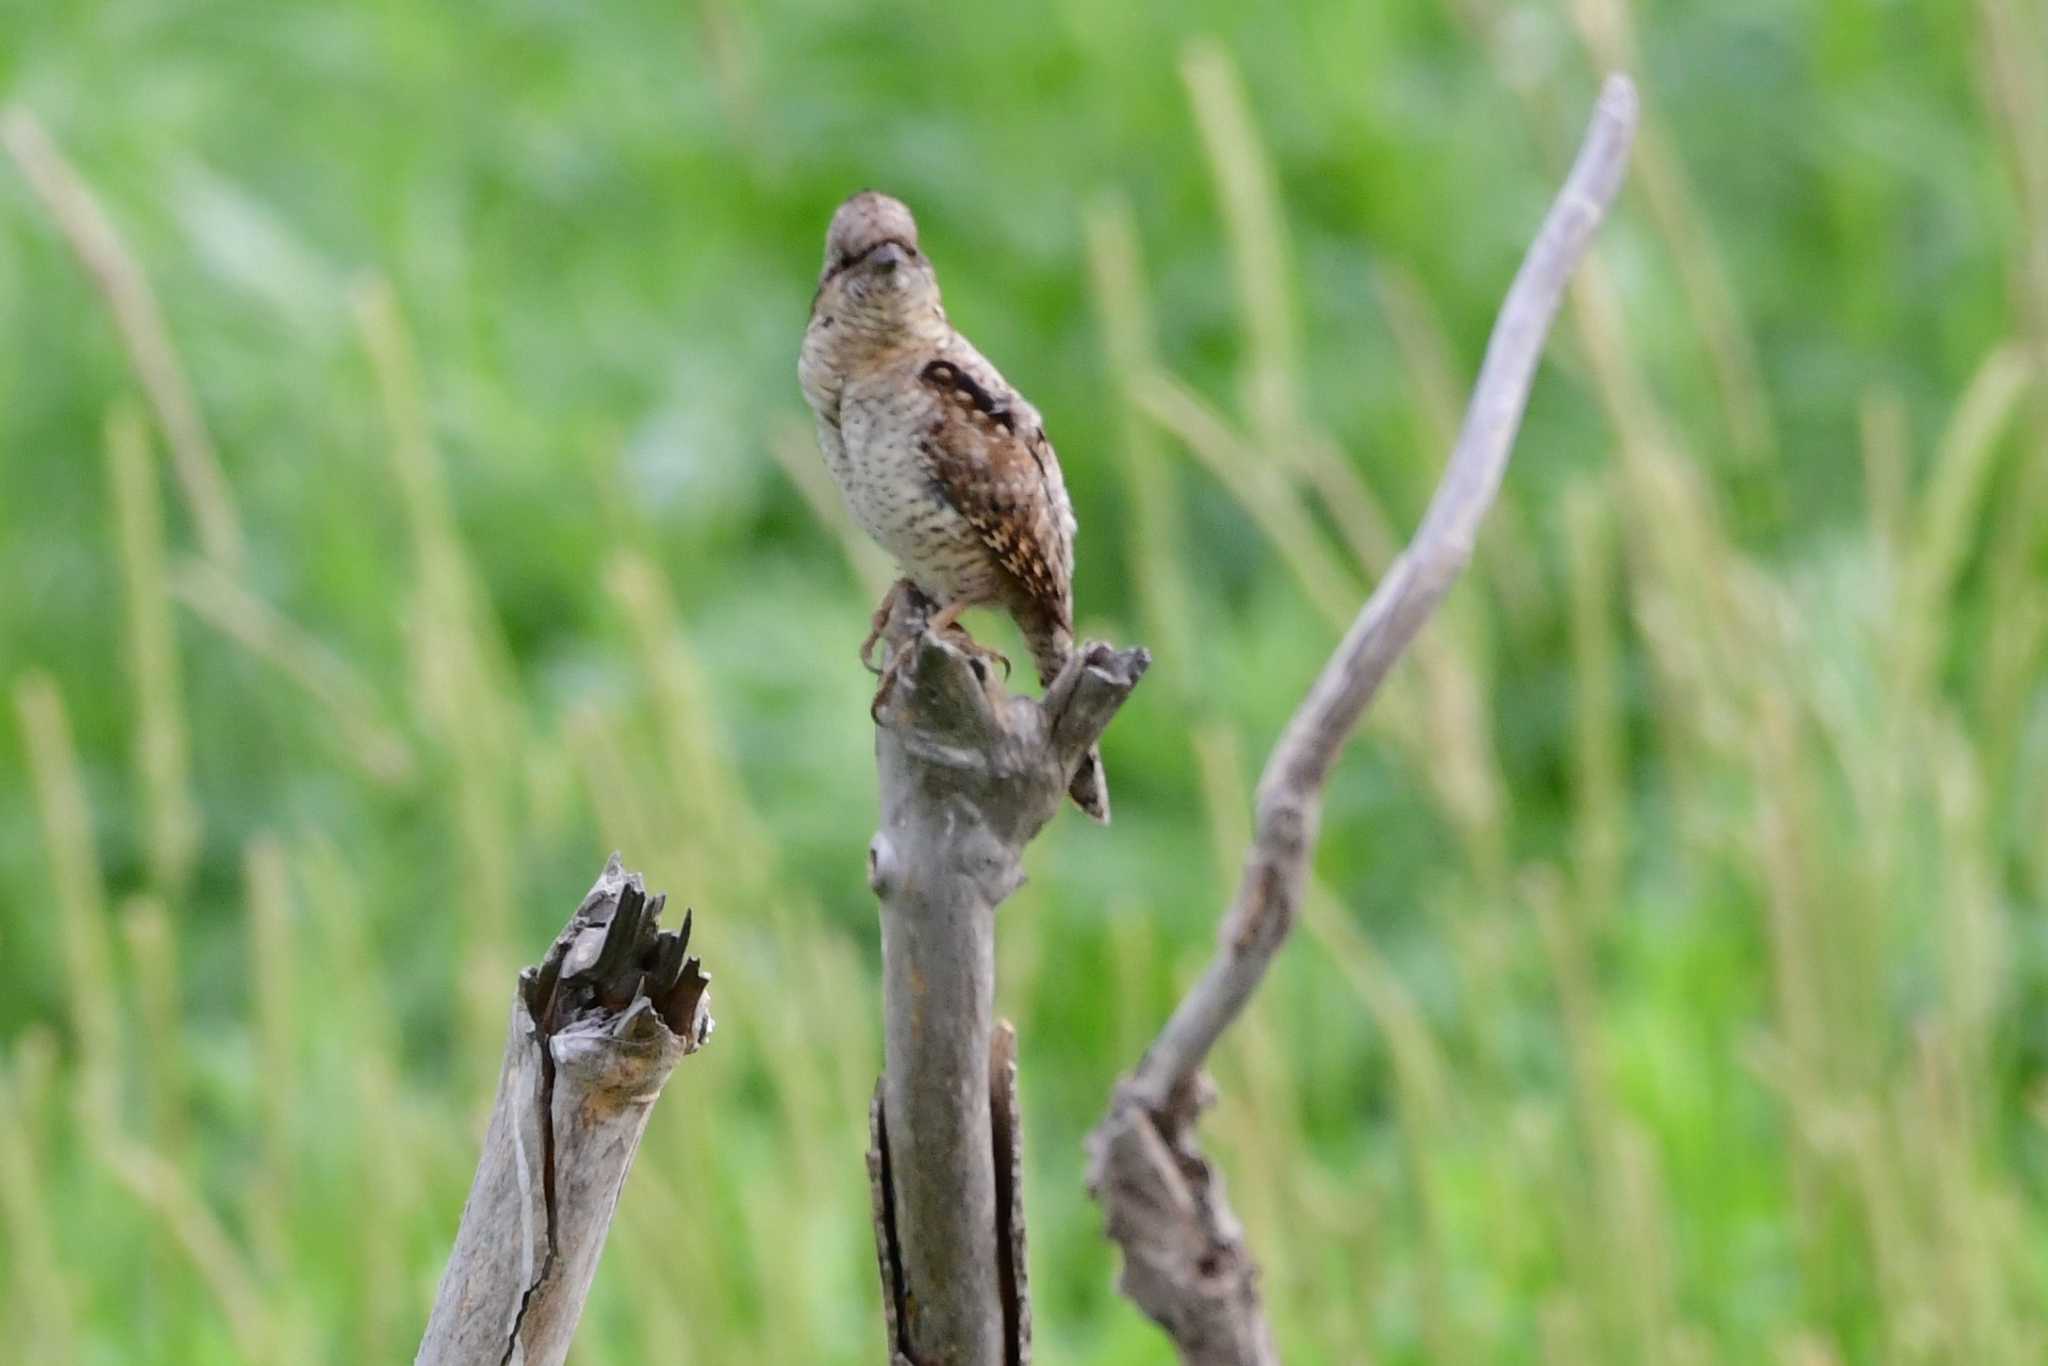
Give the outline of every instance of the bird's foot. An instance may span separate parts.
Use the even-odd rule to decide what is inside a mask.
[[[908,648],[901,637],[891,638],[892,615],[899,592],[918,593],[914,586],[905,580],[899,582],[875,614],[873,629],[861,652],[863,663],[878,674],[878,686],[870,708],[871,718],[879,724],[881,709],[896,679]],[[963,600],[951,603],[921,623],[921,631],[940,637],[967,655],[978,677],[986,680],[991,664],[1000,666],[1005,682],[1010,676],[1013,665],[1005,653],[976,641],[957,619],[970,603]],[[879,641],[889,644],[885,663],[878,670],[870,661],[871,648]],[[920,603],[914,595],[910,602],[914,611]]]
[[[885,673],[884,668],[873,661],[873,653],[878,644],[884,643],[898,603],[906,592],[915,595],[915,586],[907,579],[898,579],[890,588],[872,616],[870,632],[860,646],[859,655],[862,664],[869,672],[879,675]],[[892,649],[889,653],[893,656],[897,652]]]
[[[1010,675],[1011,667],[1009,659],[1002,652],[976,642],[957,619],[969,604],[966,600],[959,600],[948,605],[928,622],[925,629],[934,635],[945,635],[977,664],[977,672],[985,676],[990,661],[1000,664],[1006,682]]]
[[[949,640],[970,657],[977,667],[977,671],[985,675],[988,664],[992,662],[1001,667],[1004,681],[1008,681],[1012,668],[1010,660],[1003,652],[975,641],[964,629],[955,625],[948,633]]]

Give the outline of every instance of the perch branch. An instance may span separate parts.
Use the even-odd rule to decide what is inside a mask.
[[[1606,81],[1579,154],[1503,302],[1461,430],[1437,490],[1411,542],[1377,586],[1278,741],[1259,784],[1254,838],[1212,962],[1180,1004],[1136,1068],[1116,1089],[1109,1113],[1091,1137],[1089,1185],[1125,1258],[1122,1291],[1169,1333],[1186,1362],[1207,1366],[1276,1362],[1258,1291],[1256,1269],[1217,1176],[1194,1142],[1194,1125],[1211,1097],[1201,1066],[1220,1035],[1243,1010],[1294,923],[1318,830],[1323,790],[1334,761],[1392,667],[1438,605],[1471,556],[1478,527],[1499,488],[1547,336],[1570,278],[1619,190],[1637,122],[1637,97],[1629,79],[1617,74]]]
[[[877,1237],[894,1354],[918,1366],[1021,1366],[1029,1349],[1015,1172],[1014,1040],[994,1033],[995,909],[1022,882],[1022,850],[1059,809],[1074,771],[1150,664],[1146,652],[1091,645],[1080,651],[1039,700],[1010,695],[979,662],[909,619],[914,609],[899,603],[888,636],[906,653],[876,714],[882,822],[869,850],[870,883],[880,901],[883,962],[885,1067],[870,1164],[877,1193]]]
[[[664,896],[647,897],[640,874],[625,872],[616,853],[540,963],[520,974],[497,1097],[473,1185],[415,1366],[558,1366],[563,1362],[590,1288],[619,1194],[655,1102],[678,1059],[700,1048],[712,1033],[707,976],[687,953],[690,919],[675,933],[658,928]]]

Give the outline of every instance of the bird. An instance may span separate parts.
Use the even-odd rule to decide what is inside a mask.
[[[799,356],[798,378],[814,418],[822,456],[853,518],[894,560],[901,576],[879,608],[862,654],[864,663],[902,593],[913,592],[933,607],[925,629],[966,635],[957,618],[969,607],[993,606],[1009,612],[1031,653],[1042,686],[1050,682],[1075,654],[1073,599],[1075,519],[1059,462],[1036,410],[948,320],[933,264],[920,248],[917,222],[904,202],[872,189],[847,197],[830,220],[820,278]],[[1091,749],[1072,778],[1068,795],[1097,822],[1109,822],[1108,788],[1098,751]],[[893,658],[877,695],[878,707],[892,677]]]

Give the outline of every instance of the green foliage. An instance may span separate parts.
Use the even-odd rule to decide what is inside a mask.
[[[1004,921],[1000,1003],[1021,1030],[1034,1288],[1046,1361],[1161,1361],[1166,1348],[1112,1292],[1113,1263],[1080,1186],[1079,1140],[1207,950],[1243,844],[1257,761],[1430,489],[1495,307],[1606,65],[1637,72],[1651,116],[1628,199],[1559,334],[1480,557],[1336,775],[1306,924],[1216,1065],[1223,1098],[1205,1130],[1247,1223],[1290,1362],[2020,1363],[2048,1357],[2048,1091],[2043,535],[2048,535],[2048,271],[2026,272],[2027,243],[2048,241],[2047,52],[2038,4],[1431,0],[1274,7],[733,4],[18,3],[0,17],[0,104],[30,113],[89,185],[155,294],[175,369],[135,364],[149,318],[109,311],[51,213],[32,126],[9,119],[0,196],[0,1184],[0,1313],[27,1361],[399,1360],[415,1340],[464,1196],[517,965],[534,959],[613,847],[696,914],[720,1031],[675,1077],[632,1176],[577,1361],[871,1362],[880,1340],[860,1154],[878,1052],[873,918],[860,867],[874,802],[860,641],[878,573],[820,490],[792,368],[825,221],[841,195],[873,183],[915,206],[956,320],[1045,411],[1077,498],[1083,625],[1161,656],[1105,744],[1118,824],[1056,821]]]

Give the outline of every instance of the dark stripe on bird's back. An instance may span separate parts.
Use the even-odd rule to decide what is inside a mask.
[[[988,419],[1015,435],[1015,424],[1012,412],[956,364],[946,360],[933,360],[920,371],[920,379],[958,400],[962,400]]]

